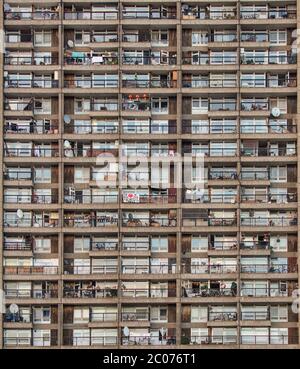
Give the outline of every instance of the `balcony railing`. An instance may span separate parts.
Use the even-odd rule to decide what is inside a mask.
[[[209,312],[209,321],[236,321],[237,319],[237,313],[236,311],[232,311],[230,312]]]
[[[241,201],[244,202],[251,202],[270,203],[284,203],[297,202],[297,194],[295,193],[290,193],[286,194],[241,194]]]
[[[157,56],[156,55],[150,56],[142,56],[138,57],[130,56],[123,55],[122,61],[123,65],[176,65],[177,61],[177,60],[176,56],[163,56],[165,55]]]
[[[227,157],[237,156],[237,148],[235,147],[230,147],[222,148],[224,147],[217,148],[197,147],[192,147],[190,154],[192,154],[192,156],[203,155],[207,157],[222,157],[229,156]],[[187,153],[189,152],[184,152]]]
[[[198,19],[203,20],[207,19],[212,20],[230,20],[237,19],[237,14],[236,9],[221,10],[201,10],[203,9],[194,11],[193,9],[188,9],[182,8],[182,19],[185,20],[189,20]]]
[[[5,148],[4,153],[5,153],[4,157],[58,157],[59,155],[59,151],[58,149],[46,148],[34,147],[36,148]]]
[[[11,241],[4,241],[4,250],[7,251],[32,251],[33,247],[32,244],[24,241],[15,241],[17,242]]]
[[[30,99],[30,100],[22,102],[15,102],[5,101],[4,104],[4,109],[7,111],[12,111],[19,112],[28,111],[33,112],[34,110],[34,103],[33,99]]]
[[[17,218],[17,216],[13,219],[5,220],[4,223],[4,227],[13,227],[20,228],[24,227],[28,228],[29,227],[33,227],[37,228],[42,227],[49,228],[58,227],[59,222],[58,219],[52,219],[48,220],[40,219],[34,219],[34,217],[26,217],[26,216],[21,219]]]
[[[99,134],[111,134],[118,133],[119,131],[119,127],[118,125],[108,124],[110,123],[106,124],[93,125],[91,123],[89,124],[64,125],[64,133],[73,134],[71,133],[82,134],[92,134],[90,133]]]
[[[122,87],[125,88],[176,88],[177,86],[177,81],[171,80],[154,80],[156,79],[150,80],[144,80],[139,79],[135,80],[122,80]]]
[[[118,203],[118,195],[96,195],[92,194],[88,195],[82,194],[78,194],[80,195],[69,196],[71,195],[65,195],[64,198],[64,202],[68,204],[92,204],[101,203],[105,204],[110,203]]]
[[[78,11],[73,11],[65,10],[64,13],[64,19],[67,20],[78,20],[82,21],[89,20],[95,20],[99,21],[103,20],[108,21],[118,20],[119,16],[119,12],[116,8],[116,10],[102,11],[94,11],[90,10]]]
[[[93,312],[94,311],[90,312],[90,322],[106,322],[110,321],[114,322],[118,320],[118,313],[112,313],[114,312],[108,313],[101,313]]]
[[[240,296],[243,297],[285,297],[292,296],[293,290],[297,287],[291,288],[274,288],[264,287],[266,288],[260,287],[262,288],[256,287],[247,287],[242,285],[241,287]]]
[[[279,64],[279,65],[284,64],[296,64],[297,60],[297,56],[296,54],[288,55],[276,55],[272,56],[268,55],[263,56],[255,55],[249,56],[251,55],[243,55],[242,53],[240,63],[243,64],[252,65],[256,64],[256,65]]]
[[[285,9],[279,10],[245,10],[241,9],[240,14],[240,19],[254,19],[258,20],[263,19],[270,19],[274,20],[281,19],[295,19],[297,14],[296,11],[292,10]]]
[[[239,58],[235,55],[229,55],[231,56],[223,55],[196,55],[194,56],[189,57],[187,56],[183,56],[182,60],[182,64],[185,65],[221,65],[236,64],[239,62]]]
[[[261,345],[259,344],[266,345],[287,345],[291,344],[298,345],[299,341],[299,340],[298,336],[291,335],[287,334],[272,335],[244,335],[242,334],[240,338],[240,343],[246,345]]]
[[[59,86],[59,81],[57,80],[43,79],[13,79],[9,78],[5,80],[4,88],[58,88]]]
[[[83,217],[68,217],[64,219],[64,226],[67,227],[77,228],[92,227],[106,227],[111,226],[116,227],[118,224],[118,218],[107,216],[99,216],[95,217],[90,215],[87,215]]]
[[[242,100],[241,105],[241,110],[244,111],[268,111],[269,109],[269,102],[265,100],[261,100],[255,99],[257,100]]]
[[[266,32],[254,32],[256,33],[248,32],[241,32],[241,42],[269,42],[269,34]]]
[[[176,227],[177,223],[176,219],[174,218],[169,218],[157,217],[153,218],[151,217],[148,219],[142,219],[138,218],[128,219],[123,219],[122,223],[123,227]]]
[[[137,122],[136,125],[128,124],[123,124],[122,127],[122,133],[125,134],[176,134],[177,130],[176,124],[173,125],[169,123],[166,124],[144,123]]]
[[[76,274],[74,275],[83,274],[114,274],[118,273],[118,267],[116,266],[107,266],[105,265],[101,266],[81,265],[72,266],[74,265],[65,265],[64,268],[64,273],[67,274]]]
[[[241,151],[241,156],[248,156],[255,157],[262,156],[260,157],[267,156],[295,156],[296,154],[296,148],[290,149],[283,147],[281,148],[274,148],[276,149],[268,148],[242,148]]]
[[[270,313],[269,308],[268,310],[264,310],[258,311],[259,310],[249,311],[242,311],[240,314],[240,319],[244,321],[266,321],[270,320]]]
[[[5,266],[3,269],[3,273],[7,275],[13,275],[11,274],[19,275],[36,274],[49,275],[58,274],[58,267],[54,266]]]
[[[127,312],[122,312],[121,317],[122,321],[148,321],[149,319],[149,313],[147,312],[131,312],[125,313]]]
[[[298,269],[297,265],[277,264],[270,265],[268,264],[253,264],[249,265],[241,265],[240,268],[241,273],[296,273]]]
[[[150,245],[149,241],[144,241],[146,242],[140,241],[122,241],[122,249],[128,251],[147,251],[150,249]]]
[[[118,88],[119,83],[117,79],[104,79],[106,78],[101,79],[83,78],[85,79],[78,78],[80,79],[73,78],[64,81],[64,87],[67,88]]]
[[[42,66],[53,65],[57,65],[58,63],[58,57],[48,56],[11,56],[9,55],[4,57],[4,61],[5,65],[38,65]]]
[[[48,20],[46,21],[53,20],[58,20],[59,18],[59,12],[57,11],[43,10],[39,11],[35,10],[36,11],[8,11],[4,12],[5,19],[8,20],[23,20],[21,21],[28,20]]]
[[[238,269],[237,264],[214,264],[208,265],[210,264],[202,265],[193,264],[189,267],[187,267],[184,263],[182,266],[183,272],[182,270],[183,273],[200,274],[221,274],[236,273]]]
[[[8,288],[4,290],[5,292],[5,298],[8,299],[13,298],[11,299],[17,298],[24,299],[31,298],[38,299],[36,298],[44,299],[48,299],[57,298],[58,296],[58,291],[56,290],[52,290],[40,289],[42,290],[36,289],[33,290],[29,289],[12,289]]]
[[[183,195],[183,202],[186,203],[228,203],[235,204],[237,201],[237,195],[235,194],[221,194],[223,193],[210,195],[208,194],[204,194],[199,197],[195,197],[194,199],[192,194],[189,198],[187,193],[186,191]]]
[[[4,132],[7,134],[57,134],[58,132],[58,125],[56,124],[39,124],[34,121],[33,121],[28,124],[11,122],[6,122],[4,126]]]
[[[286,216],[282,216],[280,217],[242,217],[241,220],[241,226],[260,227],[267,227],[265,226],[273,227],[277,227],[296,226],[297,224],[297,217]]]
[[[70,337],[65,337],[64,340],[64,345],[69,346],[75,346],[77,347],[82,346],[86,347],[87,346],[116,346],[118,343],[118,337],[116,336],[98,336],[93,334],[93,336],[92,337],[87,335],[83,336],[81,335],[77,337],[76,336]]]
[[[182,297],[190,297],[188,298],[195,297],[236,297],[237,295],[237,287],[235,288],[224,288],[220,289],[210,288],[184,288],[183,286],[182,291]]]
[[[4,345],[5,347],[10,346],[18,346],[16,347],[25,346],[48,347],[53,346],[57,346],[57,339],[53,337],[48,337],[40,336],[36,338],[34,337],[30,337],[26,336],[22,337],[18,336],[11,336],[9,337],[4,337],[3,342],[4,340]]]
[[[211,180],[236,180],[238,177],[238,175],[236,171],[234,170],[217,170],[219,171],[214,170],[210,170],[208,174],[208,179]]]
[[[253,125],[243,124],[243,121],[240,127],[240,132],[245,134],[264,133],[269,133],[273,134],[276,133],[282,134],[280,133],[296,133],[297,131],[297,125],[293,124],[289,124],[271,123],[270,122],[264,125],[262,124]]]
[[[4,173],[4,180],[21,181],[32,181],[33,178],[33,174],[31,170],[25,171],[20,170],[22,171],[14,170],[16,171],[10,170]]]
[[[23,204],[27,203],[32,204],[53,204],[58,202],[58,196],[56,195],[35,195],[37,194],[29,195],[8,195],[4,194],[4,202],[6,203]]]
[[[240,174],[240,179],[243,180],[249,180],[253,181],[262,180],[269,180],[270,178],[269,172],[266,168],[266,170],[258,171],[246,170],[242,170]]]
[[[114,251],[118,250],[118,242],[110,241],[92,241],[90,250],[93,251]]]
[[[139,10],[123,10],[122,14],[122,18],[125,19],[155,19],[176,19],[176,9],[172,10],[160,10],[149,12],[151,11]]]
[[[234,241],[219,241],[209,242],[209,250],[236,250],[237,248],[237,242],[236,240]]]
[[[240,242],[240,248],[244,250],[269,250],[270,248],[270,242],[269,240],[261,241],[244,241],[243,238]]]
[[[240,87],[245,88],[266,88],[295,87],[297,86],[297,82],[296,78],[281,78],[275,79],[271,77],[266,77],[263,79],[246,79],[241,76],[240,81]],[[198,78],[200,79],[183,80],[182,85],[183,88],[233,88],[238,87],[238,83],[237,78],[231,78],[233,79],[225,78],[218,79],[202,78],[204,79]]]
[[[194,227],[199,226],[236,226],[237,224],[237,220],[238,219],[229,217],[227,218],[212,218],[208,216],[206,217],[185,217],[183,216],[182,222],[182,226],[190,226]]]
[[[118,56],[111,56],[113,55],[107,56],[106,55],[90,57],[85,55],[80,56],[76,55],[78,56],[66,56],[64,59],[64,63],[68,65],[118,65],[118,60],[119,60]]]
[[[151,298],[176,297],[176,289],[169,288],[163,288],[155,289],[151,290],[147,288],[143,288],[129,289],[122,286],[121,290],[117,287],[107,288],[94,287],[82,289],[78,289],[65,287],[64,290],[64,297],[67,298],[115,298],[119,297],[130,298]]]
[[[220,335],[208,336],[203,335],[199,336],[185,336],[181,337],[181,344],[184,345],[188,345],[186,344],[193,345],[236,345],[238,342],[238,336],[236,335]]]
[[[174,336],[169,336],[161,338],[157,337],[135,336],[130,335],[129,337],[122,337],[122,344],[123,346],[132,345],[160,345],[158,346],[164,345],[162,346],[167,345],[167,346],[176,344],[176,337]]]

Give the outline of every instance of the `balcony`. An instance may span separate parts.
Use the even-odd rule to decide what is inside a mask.
[[[33,289],[35,290],[29,289],[15,289],[7,288],[4,290],[5,294],[5,298],[8,299],[53,299],[58,298],[58,292],[57,288],[55,289]]]
[[[21,21],[23,22],[29,20],[38,20],[45,21],[45,20],[49,21],[58,20],[59,18],[59,11],[55,10],[51,10],[45,9],[45,10],[23,11],[16,11],[12,9],[9,11],[5,11],[4,14],[4,18],[5,20],[14,21]]]
[[[239,63],[239,59],[236,53],[230,53],[233,55],[223,55],[223,52],[222,54],[212,55],[207,54],[203,55],[199,54],[195,54],[194,56],[189,56],[189,53],[185,52],[183,54],[182,60],[182,64],[185,65],[197,66],[198,65],[212,65],[210,66],[217,65],[215,66],[222,65],[234,65],[238,63]]]
[[[259,264],[245,265],[241,265],[240,268],[241,273],[271,273],[278,273],[282,274],[293,273],[297,273],[298,269],[297,265],[279,264],[272,264],[271,262],[271,265],[267,264]]]
[[[279,10],[274,9],[266,10],[268,9],[260,10],[244,10],[242,6],[240,13],[240,19],[243,20],[262,20],[271,19],[275,21],[281,19],[296,19],[296,15],[297,15],[296,11],[292,10],[285,9]]]
[[[122,80],[122,87],[125,88],[141,88],[145,89],[154,88],[176,88],[177,86],[177,81],[173,80],[166,80],[148,79],[146,80],[139,79],[135,80]]]
[[[93,9],[77,10],[65,9],[64,12],[64,20],[70,21],[74,20],[79,21],[77,20],[84,21],[92,20],[95,21],[109,21],[111,22],[119,19],[119,12],[116,6],[114,10],[111,6],[109,10],[105,10],[103,6],[103,10],[91,10]]]
[[[51,65],[51,66],[59,64],[58,63],[58,57],[56,56],[25,56],[9,55],[9,54],[4,57],[4,63],[5,65],[16,66],[47,66]]]
[[[34,89],[38,88],[43,88],[47,89],[52,88],[58,88],[59,86],[59,81],[57,80],[43,79],[14,79],[7,77],[9,78],[5,80],[4,84],[4,88],[34,88]]]
[[[4,156],[8,158],[8,157],[12,158],[13,157],[21,157],[48,158],[58,157],[59,156],[59,152],[58,148],[45,148],[41,147],[29,148],[16,148],[18,147],[12,148],[6,147],[4,152]]]
[[[154,337],[150,337],[150,333],[149,336],[134,336],[130,335],[130,337],[122,337],[122,346],[130,346],[134,345],[147,346],[149,345],[154,346],[169,346],[176,345],[176,338],[177,337],[173,336],[164,337],[161,339]]]
[[[208,6],[207,8],[202,7],[197,9],[190,5],[186,4],[182,5],[182,14],[181,19],[184,20],[188,21],[195,20],[212,20],[216,21],[221,20],[221,21],[228,20],[233,20],[237,19],[237,12],[235,7],[228,7],[228,9],[221,9],[215,10],[215,9]]]
[[[41,195],[37,194],[27,195],[14,195],[4,194],[4,203],[9,204],[53,204],[58,203],[58,195]]]
[[[25,120],[20,119],[12,121],[8,120],[5,121],[4,130],[4,134],[58,134],[58,121],[50,120],[47,122],[42,122],[34,120]]]
[[[8,275],[57,275],[58,273],[58,267],[56,266],[6,266],[3,269],[3,274]]]
[[[260,147],[255,147],[253,148],[249,147],[245,147],[241,149],[241,156],[247,157],[251,156],[252,157],[272,157],[277,156],[275,157],[281,156],[285,156],[283,157],[290,156],[296,156],[296,147],[278,147],[272,148],[264,147],[266,148]]]
[[[106,52],[99,55],[92,56],[88,56],[88,53],[82,52],[76,52],[74,51],[68,55],[64,57],[64,63],[65,65],[74,66],[78,65],[91,66],[109,66],[118,65],[119,59],[116,52]],[[69,81],[64,81],[67,82]]]
[[[138,56],[126,55],[126,53],[123,54],[122,59],[122,64],[128,66],[126,65],[141,66],[149,66],[149,68],[153,67],[154,66],[175,66],[177,63],[177,59],[176,55],[170,56],[165,56],[167,55],[161,53],[157,55],[157,52],[150,52],[151,56],[144,56],[146,55]]]
[[[191,336],[189,337],[185,336],[181,337],[181,344],[184,345],[233,345],[237,345],[238,343],[238,336],[236,335],[221,335],[207,336],[204,335],[200,336]]]
[[[212,227],[214,226],[219,227],[232,227],[237,225],[237,220],[234,216],[234,218],[229,217],[227,218],[215,218],[211,216],[201,217],[187,217],[183,216],[182,222],[182,226],[187,227],[207,226]]]
[[[282,204],[286,204],[294,202],[297,202],[297,193],[277,194],[268,193],[264,194],[257,194],[253,193],[255,194],[241,194],[241,202],[248,203],[271,203]]]
[[[296,216],[292,217],[287,215],[288,216],[274,217],[242,217],[241,220],[241,226],[248,227],[293,227],[297,226],[297,218]]]

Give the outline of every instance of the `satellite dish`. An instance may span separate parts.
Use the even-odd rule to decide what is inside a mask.
[[[274,107],[271,112],[272,116],[275,117],[279,117],[281,113],[280,109],[278,107]]]
[[[125,328],[124,326],[123,332],[126,337],[128,337],[130,334],[129,328],[126,326]]]
[[[4,6],[4,11],[7,12],[11,11],[11,8],[9,4],[5,3]]]
[[[9,307],[9,311],[13,314],[17,314],[19,312],[19,308],[17,304],[11,304]]]
[[[71,149],[71,145],[69,141],[67,140],[65,140],[64,143],[64,148],[67,149]]]
[[[64,123],[69,124],[71,123],[71,117],[68,115],[64,115]]]
[[[22,219],[24,215],[23,211],[20,209],[18,209],[17,212],[17,217],[20,219]]]
[[[72,40],[68,40],[67,42],[67,46],[72,49],[74,46],[74,42]]]

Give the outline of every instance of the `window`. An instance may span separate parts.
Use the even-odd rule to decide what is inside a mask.
[[[153,237],[151,240],[151,251],[154,252],[168,252],[168,240],[167,238],[157,237]]]
[[[88,237],[75,237],[74,242],[74,253],[87,252],[91,251],[90,250],[90,238]]]
[[[38,253],[50,253],[51,251],[51,239],[49,238],[35,238],[34,251]]]
[[[169,106],[169,102],[168,98],[152,98],[151,101],[151,107],[152,113],[157,114],[168,114]]]
[[[207,236],[192,236],[191,243],[191,251],[194,252],[198,252],[203,250],[207,250],[208,248],[208,240]]]
[[[191,321],[192,323],[197,322],[195,323],[202,322],[207,322],[208,318],[208,312],[207,307],[201,306],[192,306],[191,309]]]
[[[34,45],[37,46],[51,46],[51,31],[35,31],[34,34]]]
[[[150,316],[151,322],[167,322],[168,312],[168,311],[167,307],[151,307],[151,311]]]
[[[270,309],[270,320],[273,322],[288,322],[288,306],[282,306],[279,305],[275,306],[271,306]]]
[[[208,100],[207,98],[203,98],[199,97],[200,98],[193,97],[192,100],[192,114],[199,114],[208,112]]]
[[[51,183],[51,168],[48,168],[43,167],[39,168],[35,168],[34,173],[34,182],[37,183]]]
[[[39,307],[41,308],[34,307],[33,310],[33,323],[38,324],[50,324],[51,322],[51,311],[50,307]]]
[[[85,308],[75,307],[73,313],[73,323],[76,324],[88,323],[89,321],[89,315],[90,317],[89,308],[87,307]]]

